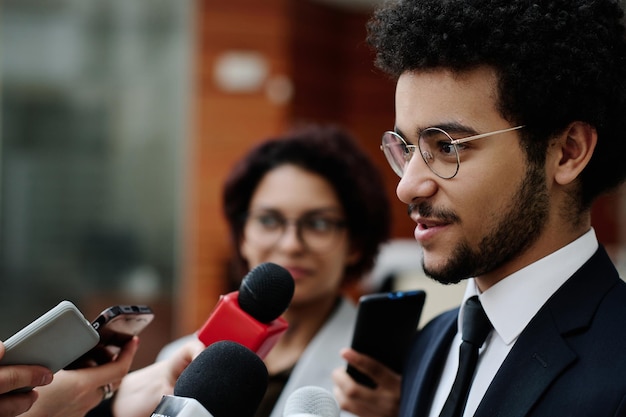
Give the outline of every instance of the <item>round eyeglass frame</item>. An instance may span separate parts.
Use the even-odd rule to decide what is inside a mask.
[[[434,174],[443,179],[453,179],[457,174],[460,167],[460,161],[459,152],[457,145],[467,142],[524,128],[524,124],[513,127],[489,132],[470,136],[464,138],[454,139],[443,129],[436,127],[430,127],[423,130],[420,134],[418,140],[418,145],[408,144],[404,138],[398,133],[394,131],[387,131],[383,133],[382,140],[380,147],[393,171],[402,179],[405,169],[418,149],[424,162]],[[453,170],[450,174],[443,174],[434,167],[432,161],[439,161],[435,158],[435,154],[428,149],[424,150],[422,145],[424,134],[435,131],[444,135],[450,140],[444,144],[451,145],[455,155],[455,166]]]

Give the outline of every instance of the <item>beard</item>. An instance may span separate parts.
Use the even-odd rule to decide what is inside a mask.
[[[528,169],[524,178],[507,208],[500,215],[491,231],[482,238],[477,247],[473,248],[465,241],[460,242],[451,252],[448,262],[440,268],[428,268],[422,258],[422,264],[425,274],[442,284],[455,284],[465,279],[482,275],[494,270],[510,261],[522,253],[538,239],[548,218],[549,204],[549,197],[545,181],[545,175],[542,169],[531,164]],[[437,212],[427,203],[422,203],[415,207],[421,214],[434,213],[440,218],[458,221],[458,216],[450,212]]]

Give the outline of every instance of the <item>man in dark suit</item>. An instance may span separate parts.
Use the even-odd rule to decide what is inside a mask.
[[[395,129],[383,135],[383,152],[401,179],[396,190],[416,224],[414,235],[423,248],[423,267],[427,274],[446,285],[467,281],[466,300],[472,298],[472,306],[445,313],[426,325],[415,338],[402,380],[401,417],[450,415],[481,416],[626,416],[626,286],[596,238],[589,211],[596,197],[618,186],[626,177],[626,48],[619,4],[613,0],[403,0],[379,8],[370,22],[368,39],[377,51],[376,64],[397,79]],[[486,341],[466,342],[479,348],[476,369],[469,371],[469,392],[449,393],[457,388],[457,370],[466,333],[460,324],[482,305],[487,320]],[[443,411],[456,401],[456,411]]]

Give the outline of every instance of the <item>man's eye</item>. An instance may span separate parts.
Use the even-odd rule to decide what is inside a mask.
[[[450,142],[449,140],[443,140],[438,143],[438,147],[441,153],[445,155],[453,154],[455,151],[453,146]]]

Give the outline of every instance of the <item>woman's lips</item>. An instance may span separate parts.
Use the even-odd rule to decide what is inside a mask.
[[[287,269],[292,276],[295,281],[299,280],[304,278],[310,274],[310,272],[308,268],[304,268],[295,266],[286,266],[285,269]]]

